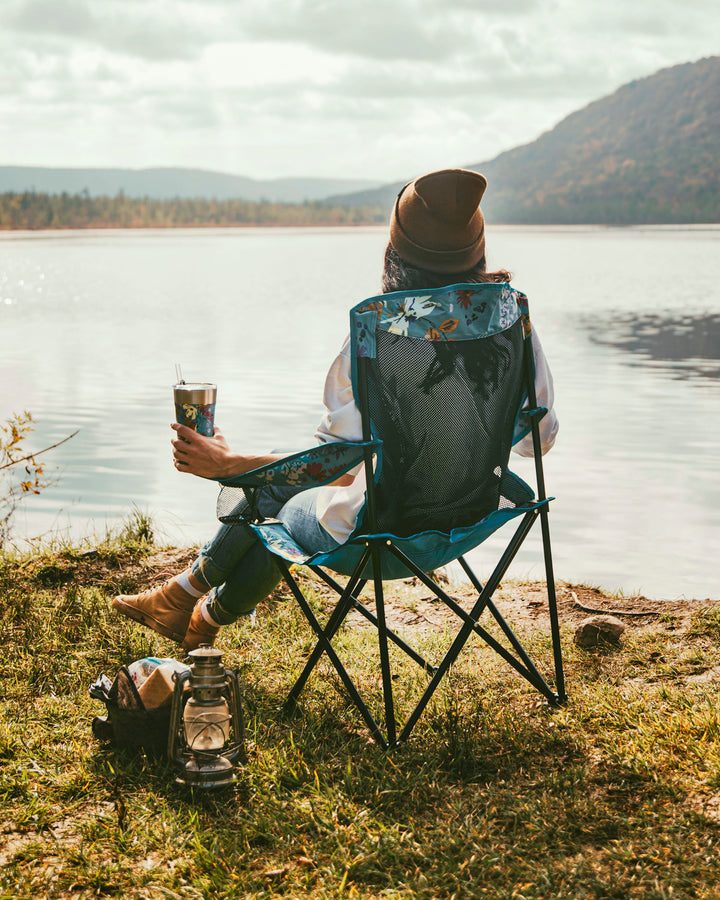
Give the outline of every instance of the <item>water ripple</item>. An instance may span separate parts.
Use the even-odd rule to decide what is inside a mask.
[[[655,313],[633,314],[618,312],[609,315],[584,319],[583,323],[590,333],[590,340],[597,345],[616,348],[627,354],[626,363],[637,364],[638,359],[659,363],[672,377],[681,378],[693,375],[703,378],[720,379],[720,313],[709,312],[686,315],[674,313]]]

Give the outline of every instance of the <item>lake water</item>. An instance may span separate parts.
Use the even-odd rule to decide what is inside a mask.
[[[27,408],[37,421],[31,449],[51,444],[78,428],[77,437],[43,457],[57,483],[24,504],[14,520],[17,539],[60,531],[74,537],[100,535],[130,512],[133,503],[152,514],[161,539],[185,544],[203,540],[214,527],[215,485],[175,472],[170,455],[174,363],[181,361],[186,379],[218,382],[218,421],[232,445],[249,451],[309,446],[319,417],[325,369],[345,336],[349,306],[377,292],[385,228],[41,232],[0,234],[0,419]],[[489,265],[513,270],[513,284],[528,294],[534,320],[554,372],[561,432],[546,462],[555,563],[557,577],[660,598],[720,596],[715,556],[720,530],[720,226],[615,229],[506,227],[490,229]],[[513,566],[512,575],[542,577],[537,535]],[[531,464],[519,459],[512,468],[526,478]]]

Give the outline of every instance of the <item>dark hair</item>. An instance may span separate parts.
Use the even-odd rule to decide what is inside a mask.
[[[511,274],[505,270],[488,273],[485,269],[486,261],[484,256],[468,271],[456,273],[441,273],[415,267],[403,260],[389,243],[385,252],[382,279],[382,293],[406,290],[420,290],[447,286],[453,284],[465,283],[510,282]]]

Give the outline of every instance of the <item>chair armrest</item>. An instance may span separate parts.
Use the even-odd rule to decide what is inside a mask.
[[[522,407],[518,412],[516,418],[512,441],[513,446],[530,433],[533,419],[539,421],[549,412],[547,407],[538,406],[533,408]]]
[[[253,488],[271,486],[291,486],[307,488],[329,484],[363,461],[366,448],[376,452],[382,445],[381,439],[365,442],[328,442],[303,451],[286,456],[269,464],[230,478],[216,479],[224,486]]]
[[[548,412],[548,408],[543,406],[539,406],[531,409],[523,409],[520,413],[530,419],[537,418],[538,420],[544,417],[547,412]]]

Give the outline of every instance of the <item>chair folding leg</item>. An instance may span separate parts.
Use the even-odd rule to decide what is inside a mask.
[[[564,675],[557,603],[551,548],[547,505],[540,511],[547,589],[556,676],[556,686],[559,702],[567,702],[567,695],[565,689]]]
[[[473,616],[479,615],[487,596],[481,596],[472,612],[468,613],[459,606],[456,611],[452,604],[447,603],[464,621],[463,627],[438,667],[432,680],[408,720],[399,738],[399,743],[407,740],[413,728],[446,672],[455,661],[465,644],[469,635],[473,631],[523,678],[552,704],[559,702],[557,696],[534,667],[528,669],[491,635],[474,620]],[[442,592],[438,591],[438,596],[445,602]]]
[[[556,592],[551,549],[548,516],[548,506],[546,504],[539,509],[543,545],[546,580],[546,584],[553,650],[556,689],[554,702],[563,703],[567,701],[565,686]],[[463,569],[480,594],[483,586],[478,582],[474,573],[465,560],[460,556],[459,561]],[[492,613],[503,628],[499,612]]]
[[[501,626],[507,629],[506,633],[514,648],[521,658],[522,662],[515,657],[486,630],[477,621],[484,611],[484,606],[476,607],[473,615],[464,609],[449,595],[444,591],[402,554],[399,550],[396,555],[404,561],[408,568],[412,567],[413,574],[420,580],[463,621],[467,623],[478,636],[534,687],[552,702],[556,700],[554,693],[539,673],[515,635],[503,620]],[[480,585],[462,557],[458,560],[465,565],[480,595],[485,589]],[[488,597],[484,603],[490,608],[491,602]]]
[[[362,581],[360,575],[362,569],[359,563],[354,573],[348,582],[345,588],[340,590],[340,597],[323,630],[324,635],[330,642],[344,620],[352,605],[353,596],[358,584]],[[293,686],[284,705],[287,709],[294,705],[308,678],[325,649],[322,640],[318,640],[314,649],[307,661],[305,667]],[[281,566],[281,570],[286,581],[297,598],[299,589],[289,572],[289,568]],[[360,562],[364,566],[369,559],[370,553],[366,550]]]
[[[359,693],[306,600],[290,573],[287,563],[282,558],[275,558],[287,583],[294,595],[310,625],[315,632],[324,651],[327,655],[342,681],[352,700],[362,717],[375,740],[384,749],[388,749],[388,743],[379,727]]]
[[[381,563],[381,550],[376,539],[371,543],[374,580],[375,599],[378,622],[378,640],[380,656],[387,740],[390,747],[396,746],[396,728],[392,690],[392,677],[390,669],[388,646],[388,637],[386,625]]]
[[[323,579],[341,595],[324,628],[317,620],[284,561],[277,560],[285,579],[318,639],[314,649],[285,703],[286,708],[294,705],[311,672],[322,655],[326,653],[376,741],[386,750],[406,740],[448,669],[454,664],[470,635],[473,631],[550,702],[555,704],[565,699],[554,584],[549,546],[543,533],[546,550],[546,571],[552,631],[557,692],[550,688],[493,602],[492,597],[539,514],[547,530],[546,507],[530,511],[525,515],[487,583],[483,587],[463,557],[458,559],[479,595],[470,613],[466,611],[398,548],[384,539],[371,541],[344,589],[322,570],[316,569]],[[464,623],[438,667],[433,667],[386,626],[381,554],[390,551],[460,618]],[[377,627],[381,668],[386,736],[382,732],[330,642],[353,607],[357,609]],[[398,737],[396,729],[392,680],[387,640],[392,640],[433,676]],[[366,584],[361,575],[370,560],[372,564],[377,616],[359,602],[355,592]],[[489,610],[515,651],[516,657],[479,624],[478,620],[485,608]]]
[[[485,632],[475,622],[492,596],[536,519],[536,511],[533,510],[526,515],[520,525],[469,614],[463,610],[463,624],[455,639],[438,667],[437,671],[407,721],[399,737],[399,743],[407,740],[413,728],[449,667],[454,663],[472,631]],[[486,641],[540,692],[551,702],[558,703],[558,696],[541,677],[537,680],[534,674],[519,663],[486,632],[482,635]],[[413,571],[417,569],[398,548],[390,545],[389,549]],[[442,598],[442,591],[436,587],[436,593]]]
[[[355,608],[377,628],[378,619],[358,600],[356,594],[362,590],[367,581],[358,577],[350,580],[344,588],[319,567],[311,566],[312,570],[340,595],[338,602],[325,625],[323,631],[328,640],[331,640],[340,628],[350,609]],[[293,686],[283,706],[286,711],[293,708],[308,678],[324,651],[324,645],[318,640],[303,670]],[[437,668],[426,660],[392,630],[386,629],[388,637],[392,641],[421,667],[432,676]]]
[[[506,635],[520,659],[516,658],[510,651],[496,640],[477,620],[483,614],[484,606],[476,607],[472,613],[466,611],[452,598],[440,589],[436,589],[437,596],[463,621],[469,624],[473,632],[479,636],[483,641],[551,702],[556,702],[557,698],[528,656],[521,644],[486,594],[482,594],[485,606],[491,611]],[[481,593],[486,589],[480,588]]]
[[[510,642],[525,668],[516,666],[509,654],[498,651],[522,675],[530,682],[553,703],[559,702],[561,697],[556,658],[556,679],[557,693],[552,692],[523,647],[521,643],[495,605],[491,598],[487,598],[487,608]],[[476,590],[481,593],[484,589],[465,559],[461,557],[459,562]],[[493,639],[488,640],[487,632],[480,635],[493,647]],[[496,645],[492,648],[497,649],[502,645]],[[475,630],[480,633],[479,625]]]
[[[517,637],[512,630],[491,599],[487,600],[487,608],[509,641],[527,669],[533,674],[536,680],[535,685],[545,684],[544,680]],[[556,700],[554,692],[551,691],[552,698]]]

